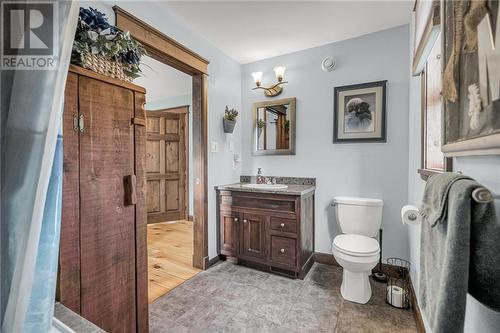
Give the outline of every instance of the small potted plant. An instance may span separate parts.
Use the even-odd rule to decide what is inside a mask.
[[[236,125],[236,119],[238,115],[238,111],[234,109],[229,109],[226,105],[224,117],[223,119],[224,133],[233,133],[235,125]]]
[[[266,124],[264,120],[260,119],[258,119],[256,123],[258,131],[258,136],[260,137],[261,134]]]

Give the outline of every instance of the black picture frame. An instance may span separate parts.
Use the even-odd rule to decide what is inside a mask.
[[[386,103],[387,80],[383,80],[379,81],[365,83],[342,86],[334,88],[334,108],[333,139],[333,143],[383,143],[387,142]],[[357,138],[340,138],[338,131],[340,106],[339,105],[340,100],[339,95],[341,92],[352,91],[352,95],[356,95],[356,90],[371,88],[377,88],[382,87],[381,106],[382,111],[375,110],[376,113],[380,111],[381,120],[380,136],[375,137]]]

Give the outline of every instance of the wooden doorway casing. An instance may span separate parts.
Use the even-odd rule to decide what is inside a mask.
[[[207,152],[208,146],[208,120],[207,99],[208,91],[207,78],[209,61],[167,36],[160,31],[139,19],[118,6],[114,6],[117,27],[122,30],[127,31],[144,46],[149,55],[155,59],[187,74],[192,76],[192,109],[193,123],[192,130],[194,190],[193,188],[194,206],[193,266],[205,270],[208,266],[208,175],[207,168],[208,156]]]
[[[193,237],[193,266],[202,269],[208,268],[208,174],[208,118],[207,99],[208,91],[207,78],[209,62],[205,59],[141,20],[122,9],[118,6],[114,6],[116,25],[120,30],[129,31],[131,35],[143,45],[150,56],[174,68],[192,76],[192,108],[193,176],[194,180],[193,193],[194,204]],[[147,251],[143,250],[147,248],[147,241],[146,230],[138,230],[140,236],[136,248],[142,253],[138,253],[137,274],[147,274]],[[139,317],[143,319],[137,324],[139,332],[148,332],[148,309],[147,305],[138,307],[145,310]],[[147,300],[148,290],[146,285],[137,290],[138,299]]]
[[[146,111],[146,124],[147,138],[146,151],[147,155],[146,162],[147,191],[148,223],[153,223],[184,220],[188,220],[189,186],[189,106],[181,106],[172,108]]]

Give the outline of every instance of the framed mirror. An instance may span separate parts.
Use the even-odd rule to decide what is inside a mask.
[[[258,102],[253,104],[253,117],[254,121],[253,142],[253,151],[254,155],[295,155],[296,118],[296,99],[293,97],[278,100]]]

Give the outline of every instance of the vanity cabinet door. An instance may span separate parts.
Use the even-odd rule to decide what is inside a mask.
[[[243,220],[241,226],[241,254],[244,256],[266,259],[266,246],[265,242],[266,238],[265,226],[266,220],[266,215],[249,214],[243,214]]]
[[[238,240],[238,232],[240,220],[239,214],[234,212],[228,211],[221,211],[220,215],[221,235],[221,253],[228,256],[234,256],[238,254],[239,243]]]

